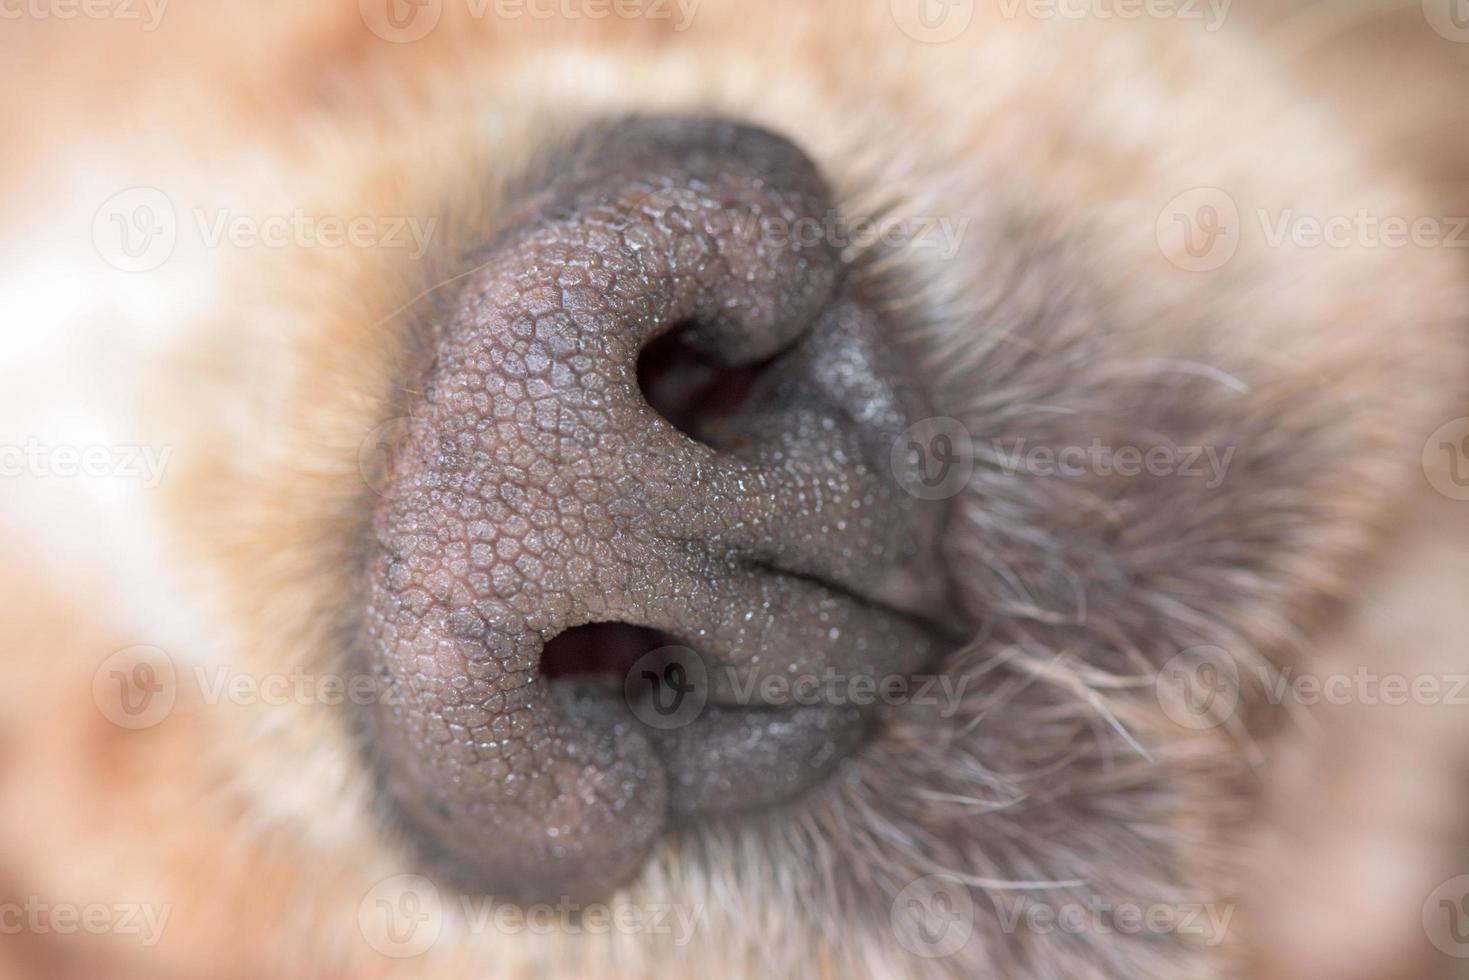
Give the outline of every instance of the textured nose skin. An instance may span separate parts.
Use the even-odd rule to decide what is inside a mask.
[[[939,519],[886,471],[892,442],[923,410],[887,352],[879,315],[854,292],[835,247],[790,232],[833,208],[816,169],[792,144],[767,132],[710,119],[632,119],[589,134],[480,255],[436,327],[435,356],[412,407],[411,436],[400,449],[378,511],[362,621],[365,652],[394,695],[372,711],[371,742],[385,788],[401,816],[461,879],[509,899],[599,894],[634,872],[670,819],[770,802],[812,781],[859,738],[864,714],[846,705],[750,703],[763,678],[805,675],[851,677],[913,672],[935,655],[929,633],[882,603],[928,573],[921,563]],[[537,670],[544,642],[577,624],[608,621],[658,628],[695,648],[708,668],[710,707],[676,731],[651,730],[613,699],[551,685]],[[723,364],[741,365],[778,355],[741,413],[698,442],[671,426],[644,401],[635,372],[639,351],[655,336],[683,324],[690,344]]]

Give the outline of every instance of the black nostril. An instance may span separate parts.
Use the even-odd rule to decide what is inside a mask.
[[[542,653],[540,672],[549,679],[590,679],[621,683],[641,658],[652,651],[676,644],[676,640],[662,631],[615,622],[602,622],[581,625],[564,631],[547,641]]]
[[[758,381],[767,374],[774,357],[754,363],[734,366],[720,364],[688,343],[687,336],[690,325],[683,325],[655,339],[642,350],[637,363],[638,383],[644,398],[655,411],[683,434],[719,449],[721,425],[740,411],[746,404]]]

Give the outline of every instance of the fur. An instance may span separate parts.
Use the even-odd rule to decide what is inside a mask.
[[[169,905],[162,941],[32,934],[0,955],[13,975],[476,976],[703,974],[714,964],[739,975],[1223,978],[1246,972],[1255,926],[1246,907],[1225,937],[1123,931],[1037,934],[1004,925],[1020,900],[1229,908],[1247,901],[1246,868],[1280,724],[1252,687],[1233,723],[1196,732],[1172,722],[1155,692],[1158,669],[1187,648],[1219,647],[1245,678],[1308,660],[1363,587],[1363,569],[1396,531],[1427,434],[1463,411],[1465,268],[1448,250],[1271,247],[1252,214],[1442,214],[1431,187],[1241,26],[1211,34],[1181,26],[1014,20],[984,12],[952,43],[918,44],[896,29],[886,5],[704,3],[685,32],[655,21],[457,22],[460,4],[420,43],[391,45],[367,32],[356,11],[177,9],[152,41],[91,30],[110,63],[150,56],[104,101],[110,73],[69,81],[40,72],[27,113],[50,135],[14,168],[35,178],[37,202],[9,205],[4,252],[20,257],[33,227],[41,245],[0,287],[14,333],[0,441],[114,441],[171,447],[158,489],[77,483],[4,487],[7,562],[2,619],[13,679],[0,698],[0,897]],[[393,414],[422,299],[477,240],[538,153],[588,120],[634,111],[708,111],[758,123],[796,139],[835,184],[844,214],[945,218],[966,229],[952,258],[921,248],[877,248],[851,257],[912,330],[904,339],[938,413],[959,419],[976,442],[976,473],[957,500],[943,555],[957,608],[984,626],[941,669],[963,693],[955,710],[899,705],[867,749],[801,805],[671,839],[620,901],[701,909],[706,920],[686,946],[659,936],[532,935],[474,928],[446,885],[444,937],[420,958],[386,959],[362,940],[357,910],[378,881],[419,869],[382,811],[342,710],[203,703],[194,667],[257,674],[341,670],[344,607],[364,521],[358,447]],[[398,216],[436,224],[421,262],[402,249],[200,247],[192,213],[281,214],[299,207],[309,214]],[[1001,456],[1015,447],[1088,445],[1094,437],[1112,445],[1233,447],[1230,476],[1215,488],[1172,476],[1060,480],[1006,471]],[[167,265],[131,276],[101,267],[79,229],[113,190],[141,182],[166,190],[186,227]],[[1247,219],[1237,255],[1216,272],[1191,272],[1169,263],[1156,243],[1157,218],[1177,194],[1199,187],[1224,188]],[[160,725],[124,732],[97,712],[92,676],[109,654],[137,643],[164,649],[179,671],[179,703]],[[897,939],[893,903],[917,877],[946,874],[974,909],[975,937],[951,957],[916,958]],[[77,89],[87,94],[66,120],[52,116]]]

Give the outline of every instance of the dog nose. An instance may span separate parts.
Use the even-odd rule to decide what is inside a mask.
[[[370,744],[387,796],[427,849],[464,882],[513,900],[601,894],[633,874],[670,821],[776,801],[817,780],[859,740],[868,712],[836,698],[796,704],[783,695],[792,676],[872,679],[919,670],[936,655],[933,632],[897,608],[933,580],[928,557],[942,514],[903,489],[889,462],[895,440],[928,410],[905,376],[879,305],[864,296],[834,243],[799,231],[825,227],[834,204],[815,166],[785,138],[717,119],[628,120],[589,131],[548,170],[540,188],[515,206],[434,314],[432,364],[412,384],[410,436],[400,445],[376,511],[361,622],[365,654],[392,694],[371,710]],[[567,629],[599,621],[655,628],[692,647],[702,708],[676,727],[648,723],[625,697],[546,680],[537,667],[546,642]],[[728,369],[768,362],[741,408],[694,439],[654,411],[638,386],[637,357],[649,342],[673,329],[699,354]]]

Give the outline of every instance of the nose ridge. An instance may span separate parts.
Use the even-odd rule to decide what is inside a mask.
[[[847,290],[835,247],[770,236],[770,222],[823,216],[832,205],[816,169],[794,146],[773,134],[716,120],[658,119],[627,121],[585,138],[467,276],[436,338],[435,357],[413,409],[415,425],[374,518],[375,545],[362,617],[365,654],[396,696],[371,712],[371,736],[383,784],[403,821],[461,879],[511,898],[600,894],[632,875],[673,815],[721,806],[720,781],[698,775],[738,744],[760,746],[751,759],[828,758],[825,747],[851,745],[863,720],[850,710],[784,715],[776,721],[735,712],[718,684],[708,716],[676,735],[649,731],[625,713],[556,696],[536,669],[545,641],[572,625],[608,619],[665,628],[746,680],[794,664],[873,672],[913,668],[932,656],[933,643],[921,628],[874,607],[886,578],[936,526],[880,469],[885,449],[918,404],[881,354],[875,315]],[[648,339],[682,322],[692,344],[727,364],[745,363],[786,351],[750,410],[731,422],[738,447],[719,450],[685,437],[651,411],[637,388],[636,356]],[[775,799],[821,769],[801,762],[751,799]]]

